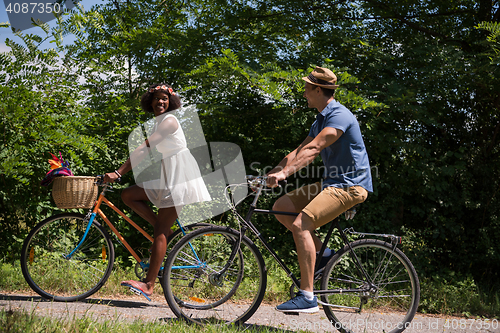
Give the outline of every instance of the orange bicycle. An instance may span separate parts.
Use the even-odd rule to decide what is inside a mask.
[[[96,184],[103,187],[93,206],[86,215],[77,213],[62,213],[45,219],[33,228],[23,243],[21,258],[21,265],[23,276],[32,289],[42,297],[56,301],[78,301],[86,298],[97,292],[105,283],[111,274],[115,257],[115,252],[111,238],[106,230],[98,220],[102,219],[134,258],[137,262],[135,269],[136,276],[140,279],[146,276],[149,265],[148,259],[142,259],[134,250],[102,211],[100,206],[104,203],[111,208],[129,223],[149,241],[153,243],[153,238],[105,197],[105,193],[112,188],[110,184],[102,183],[103,176],[96,176]],[[169,247],[189,231],[211,225],[206,223],[196,223],[185,226],[177,219],[178,228],[168,239]]]

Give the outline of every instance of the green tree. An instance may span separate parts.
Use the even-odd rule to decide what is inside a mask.
[[[476,279],[498,281],[499,243],[498,194],[499,100],[498,63],[490,61],[491,55],[486,33],[474,27],[481,22],[498,23],[500,16],[498,1],[384,1],[369,0],[354,2],[312,1],[274,1],[244,2],[225,12],[225,21],[233,25],[230,30],[256,36],[267,26],[276,26],[280,34],[264,34],[277,45],[275,55],[284,64],[302,68],[330,59],[333,67],[344,68],[359,79],[359,83],[349,88],[385,106],[375,114],[359,114],[372,164],[377,168],[376,191],[366,202],[358,220],[364,229],[400,232],[407,230],[414,236],[410,244],[422,244],[411,249],[423,275],[439,274],[448,276],[450,271],[474,275]],[[260,48],[256,44],[241,51]],[[286,43],[276,43],[280,39]]]
[[[58,55],[58,49],[51,48],[43,50],[38,47],[45,39],[33,34],[17,34],[24,44],[9,40],[5,41],[12,51],[0,54],[1,79],[0,92],[0,129],[1,135],[0,158],[0,179],[2,186],[0,193],[0,219],[3,229],[0,240],[4,246],[0,255],[7,255],[13,258],[19,251],[23,235],[41,218],[53,212],[53,206],[47,188],[40,187],[40,182],[49,169],[48,159],[52,157],[49,152],[55,153],[62,152],[65,159],[70,161],[73,172],[80,175],[85,174],[91,170],[88,162],[105,156],[106,148],[100,141],[86,134],[86,121],[89,116],[88,109],[81,102],[86,94],[85,89],[78,82],[80,78],[78,69],[70,59]],[[48,33],[47,25],[41,27]],[[54,38],[50,34],[47,38]]]
[[[336,97],[354,111],[360,120],[375,176],[375,191],[363,205],[354,223],[356,227],[367,230],[410,234],[405,246],[423,276],[473,275],[477,280],[498,281],[500,256],[499,215],[499,78],[497,30],[500,15],[498,0],[422,1],[369,0],[357,1],[222,1],[192,0],[188,2],[166,1],[143,2],[130,0],[125,2],[115,1],[95,7],[87,13],[75,11],[62,25],[63,32],[77,35],[77,41],[65,49],[67,61],[77,68],[83,80],[76,84],[85,101],[76,107],[86,111],[86,127],[79,132],[90,138],[98,138],[108,152],[97,158],[101,165],[117,165],[127,157],[126,138],[131,129],[148,116],[140,113],[137,99],[148,84],[163,81],[173,84],[182,95],[184,102],[198,105],[208,141],[231,141],[241,146],[249,172],[276,164],[285,153],[299,145],[315,115],[305,107],[300,77],[313,65],[325,65],[337,71],[341,85]],[[264,224],[283,231],[270,216]],[[480,24],[490,30],[489,42],[486,30],[475,28]]]

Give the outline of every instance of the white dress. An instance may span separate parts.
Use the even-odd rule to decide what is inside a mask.
[[[165,137],[156,147],[163,157],[160,179],[143,183],[144,188],[148,197],[153,204],[159,208],[178,207],[198,202],[206,201],[210,201],[211,198],[200,172],[199,166],[187,147],[185,136],[178,119],[174,115],[166,113],[156,118],[156,127],[167,118],[172,117],[177,121],[178,127],[175,132]]]

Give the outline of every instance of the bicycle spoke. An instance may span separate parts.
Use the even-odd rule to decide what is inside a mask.
[[[258,251],[249,240],[245,239],[231,264],[222,276],[218,276],[228,263],[237,236],[236,231],[231,232],[223,228],[211,227],[209,232],[204,230],[194,231],[180,241],[172,250],[166,263],[164,276],[165,296],[172,310],[177,316],[199,324],[212,323],[219,324],[244,322],[258,307],[265,291],[265,267]],[[187,268],[192,262],[196,262],[197,268]],[[193,250],[199,260],[193,260]]]
[[[81,242],[88,223],[84,215],[76,214],[61,214],[45,220],[34,228],[23,245],[21,263],[23,274],[32,288],[43,297],[60,301],[73,301],[83,299],[95,293],[104,283],[111,272],[114,259],[114,251],[110,240],[105,231],[96,222],[91,226],[85,240],[70,258],[65,258]]]
[[[363,270],[358,269],[350,249],[346,247],[336,255],[335,260],[325,268],[325,274],[322,281],[321,290],[338,290],[336,294],[328,294],[321,297],[327,317],[342,331],[355,333],[371,332],[373,327],[379,327],[378,332],[389,332],[394,333],[401,332],[404,328],[405,323],[411,321],[417,309],[419,297],[419,285],[417,276],[410,262],[400,251],[381,241],[369,240],[362,240],[351,243],[352,250],[360,260]],[[366,281],[364,274],[369,276],[373,285]],[[379,313],[384,312],[384,317]]]

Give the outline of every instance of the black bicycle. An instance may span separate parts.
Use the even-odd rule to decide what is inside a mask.
[[[257,209],[257,202],[266,184],[266,177],[247,176],[247,184],[231,184],[227,189],[233,189],[237,186],[250,186],[254,191],[254,199],[244,219],[236,210],[237,203],[231,202],[234,218],[240,222],[240,230],[218,226],[212,226],[192,231],[181,239],[174,247],[166,260],[162,283],[167,302],[176,316],[197,324],[215,323],[220,324],[241,324],[250,318],[261,304],[267,286],[267,269],[260,251],[246,235],[250,229],[292,280],[291,297],[300,282],[267,242],[262,234],[251,222],[252,214],[298,215],[294,213]],[[319,255],[321,257],[334,230],[338,231],[345,245],[331,258],[326,266],[315,274],[319,287],[314,292],[332,326],[342,332],[401,332],[409,326],[417,310],[420,296],[419,280],[413,265],[397,246],[401,243],[401,237],[393,235],[360,233],[349,228],[342,231],[338,217],[331,224]],[[387,240],[365,239],[366,235],[380,237]],[[349,241],[348,234],[358,236],[359,240]]]

